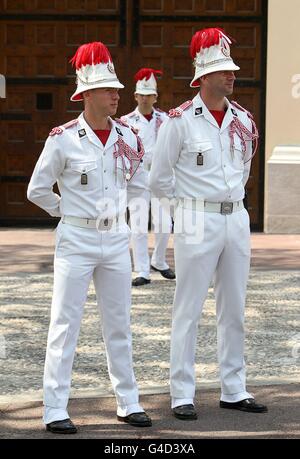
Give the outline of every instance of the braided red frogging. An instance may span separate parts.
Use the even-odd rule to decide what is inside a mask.
[[[239,119],[239,118],[235,116],[229,127],[229,134],[231,142],[231,149],[233,152],[234,144],[234,134],[236,133],[239,137],[241,139],[243,151],[245,154],[247,149],[246,142],[253,142],[254,146],[253,147],[253,152],[251,157],[246,163],[252,160],[256,153],[258,148],[259,133],[253,117],[250,112],[249,112],[242,107],[236,102],[231,102],[231,104],[242,111],[246,112],[252,124],[252,132],[249,131]]]
[[[144,148],[142,143],[139,137],[137,135],[138,152],[132,148],[126,143],[124,141],[120,135],[118,135],[118,140],[115,145],[115,149],[114,153],[116,173],[117,171],[117,159],[120,157],[122,161],[122,164],[124,180],[126,179],[126,171],[125,156],[129,160],[130,164],[130,168],[129,170],[130,176],[129,180],[132,178],[138,167],[144,155]],[[136,167],[134,169],[134,163],[138,163]]]

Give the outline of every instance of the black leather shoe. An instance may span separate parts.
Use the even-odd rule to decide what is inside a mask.
[[[260,413],[267,412],[268,410],[267,406],[260,404],[256,403],[254,399],[250,398],[246,399],[245,399],[238,402],[232,403],[221,401],[220,402],[220,407],[222,408],[229,409],[233,409],[248,412],[256,413]]]
[[[175,272],[171,269],[169,268],[165,270],[160,270],[151,265],[151,268],[155,271],[160,273],[164,278],[172,280],[176,278]]]
[[[52,433],[63,434],[73,434],[77,433],[77,429],[71,420],[72,419],[67,419],[58,421],[54,421],[48,424],[46,424],[46,430],[52,432]]]
[[[136,427],[148,427],[152,426],[152,422],[150,417],[144,412],[139,412],[137,413],[133,413],[125,417],[117,416],[117,418],[120,422],[124,422]]]
[[[172,410],[175,417],[181,420],[196,420],[198,417],[194,407],[192,404],[186,404],[188,405],[183,405],[173,408]]]
[[[152,281],[149,279],[147,279],[143,277],[139,277],[135,278],[132,282],[132,286],[140,286],[145,285],[150,283]]]

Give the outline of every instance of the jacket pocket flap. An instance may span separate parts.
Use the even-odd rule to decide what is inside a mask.
[[[93,162],[71,162],[71,166],[70,164],[72,170],[81,173],[85,173],[93,170],[97,168],[97,164],[96,161],[91,161]]]
[[[213,147],[212,142],[208,140],[207,141],[199,140],[193,140],[189,141],[187,146],[189,152],[196,152],[201,153],[212,149]]]

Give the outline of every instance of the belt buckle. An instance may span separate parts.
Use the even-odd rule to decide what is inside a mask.
[[[110,219],[107,218],[103,219],[99,219],[97,222],[97,227],[99,231],[109,231],[112,227],[113,223],[113,219]]]
[[[231,202],[225,202],[221,203],[221,214],[224,215],[231,215],[233,212],[233,203]]]

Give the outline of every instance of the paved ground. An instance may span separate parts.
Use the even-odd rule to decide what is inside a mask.
[[[0,260],[0,273],[6,274],[13,273],[38,273],[51,271],[53,263],[54,230],[44,229],[20,229],[0,228],[1,257]],[[252,236],[252,266],[262,269],[273,269],[277,270],[292,269],[299,270],[300,266],[300,235],[268,235],[260,233],[254,233]],[[172,239],[169,244],[168,258],[171,264],[173,263],[172,248]],[[150,250],[153,246],[153,236],[150,236],[149,240]]]
[[[300,438],[300,418],[299,407],[300,385],[284,385],[249,388],[255,392],[258,399],[264,401],[269,407],[269,412],[262,414],[252,414],[218,408],[219,391],[204,389],[197,392],[196,406],[199,416],[197,421],[182,422],[173,417],[170,412],[168,395],[164,394],[150,395],[142,395],[141,400],[143,405],[153,420],[153,426],[149,428],[136,428],[117,422],[115,415],[116,410],[113,398],[79,399],[71,400],[69,406],[72,419],[80,429],[76,436],[66,436],[56,435],[46,432],[41,423],[42,408],[40,402],[11,403],[1,406],[0,417],[0,438],[32,438],[36,439],[57,438],[79,438],[90,439],[94,438],[107,440],[120,439],[188,439],[219,438],[259,438],[267,439],[274,438]]]
[[[153,428],[140,431],[116,423],[114,398],[110,398],[111,391],[107,373],[104,349],[101,337],[101,325],[95,305],[95,293],[91,287],[82,325],[74,366],[72,388],[75,399],[70,402],[70,412],[74,420],[81,427],[79,437],[90,438],[188,438],[235,437],[292,438],[299,437],[299,408],[300,354],[299,302],[300,282],[300,236],[293,235],[275,236],[252,234],[253,254],[246,317],[246,355],[249,381],[256,396],[271,406],[270,414],[257,416],[218,409],[218,389],[218,371],[216,363],[216,337],[213,293],[211,289],[205,307],[198,340],[196,362],[197,380],[201,382],[198,393],[200,419],[187,425],[170,417],[168,390],[169,341],[171,306],[175,282],[165,281],[157,273],[153,273],[151,285],[133,291],[132,325],[135,369],[144,405],[155,420]],[[1,276],[0,295],[2,318],[0,326],[0,438],[22,437],[47,438],[41,427],[41,383],[51,295],[54,232],[49,230],[4,230],[0,231],[1,252],[0,267]],[[173,267],[172,240],[167,254],[169,262]],[[151,236],[150,247],[154,243]]]

